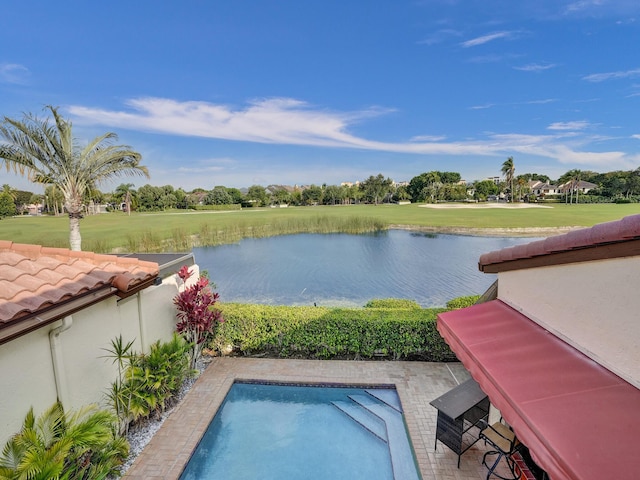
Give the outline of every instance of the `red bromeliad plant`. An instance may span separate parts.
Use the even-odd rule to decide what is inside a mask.
[[[177,307],[178,322],[176,326],[177,332],[193,345],[191,357],[191,367],[195,368],[205,342],[214,332],[217,324],[224,321],[220,311],[212,309],[219,297],[218,293],[211,290],[208,278],[201,276],[196,283],[187,287],[174,298],[174,303]],[[187,266],[183,266],[177,274],[185,283],[193,274]]]

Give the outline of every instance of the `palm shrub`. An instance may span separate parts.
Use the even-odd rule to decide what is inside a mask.
[[[133,341],[125,344],[120,336],[112,341],[112,347],[106,350],[118,367],[118,377],[112,384],[107,396],[109,402],[117,416],[121,433],[127,433],[130,423],[161,413],[175,396],[186,379],[195,373],[189,366],[191,345],[175,333],[170,341],[163,343],[159,341],[151,345],[148,354],[132,352]]]
[[[177,309],[178,322],[175,328],[191,346],[190,357],[190,367],[194,369],[206,342],[212,338],[218,324],[224,321],[221,312],[214,307],[219,297],[218,293],[212,291],[209,280],[206,276],[201,275],[196,283],[186,287],[173,299]],[[183,266],[177,273],[184,283],[194,274],[187,266]]]
[[[117,420],[111,412],[100,410],[95,404],[85,407],[72,414],[66,414],[61,404],[57,402],[36,419],[31,407],[24,421],[21,431],[12,437],[5,446],[0,457],[0,480],[40,480],[63,479],[68,480],[103,479],[118,472],[119,467],[127,457],[129,449],[126,439],[118,435],[115,427]]]

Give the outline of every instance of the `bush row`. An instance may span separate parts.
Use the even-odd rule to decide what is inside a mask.
[[[368,308],[341,308],[277,306],[229,303],[217,305],[226,320],[219,327],[213,340],[212,347],[223,352],[233,351],[238,354],[302,358],[333,359],[344,358],[363,359],[380,358],[431,361],[453,361],[455,357],[436,329],[436,314],[447,309],[423,309],[411,302],[391,300],[369,302]],[[388,308],[389,305],[400,305],[401,308]]]
[[[242,208],[241,204],[217,204],[215,205],[190,205],[188,208],[192,210],[241,210]]]

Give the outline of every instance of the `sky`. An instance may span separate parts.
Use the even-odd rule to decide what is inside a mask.
[[[140,152],[152,178],[126,178],[100,188],[107,192],[124,182],[194,188],[321,184],[335,185],[362,180],[380,173],[399,182],[432,170],[459,172],[467,182],[500,175],[501,164],[512,155],[517,174],[538,172],[555,179],[571,169],[598,171],[629,170],[640,167],[640,4],[638,0],[167,0],[89,2],[77,0],[4,0],[0,6],[0,116],[21,119],[26,112],[46,117],[45,105],[54,105],[72,122],[75,135],[81,143],[107,132],[118,133],[118,142]],[[32,183],[1,170],[0,183],[38,192]]]

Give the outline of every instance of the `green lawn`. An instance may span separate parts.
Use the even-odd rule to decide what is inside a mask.
[[[83,250],[103,252],[122,251],[190,250],[195,238],[202,238],[204,243],[212,244],[233,242],[245,236],[264,236],[307,231],[323,232],[338,231],[351,231],[350,226],[357,230],[363,222],[379,226],[400,225],[435,227],[501,228],[585,226],[618,219],[628,215],[640,214],[640,204],[595,204],[573,205],[558,204],[545,208],[468,208],[440,209],[424,208],[417,205],[365,205],[322,207],[292,207],[284,209],[259,208],[225,212],[190,212],[180,211],[160,213],[126,215],[120,212],[86,217],[81,222]],[[51,246],[68,247],[68,218],[43,216],[11,218],[0,220],[0,239]]]

